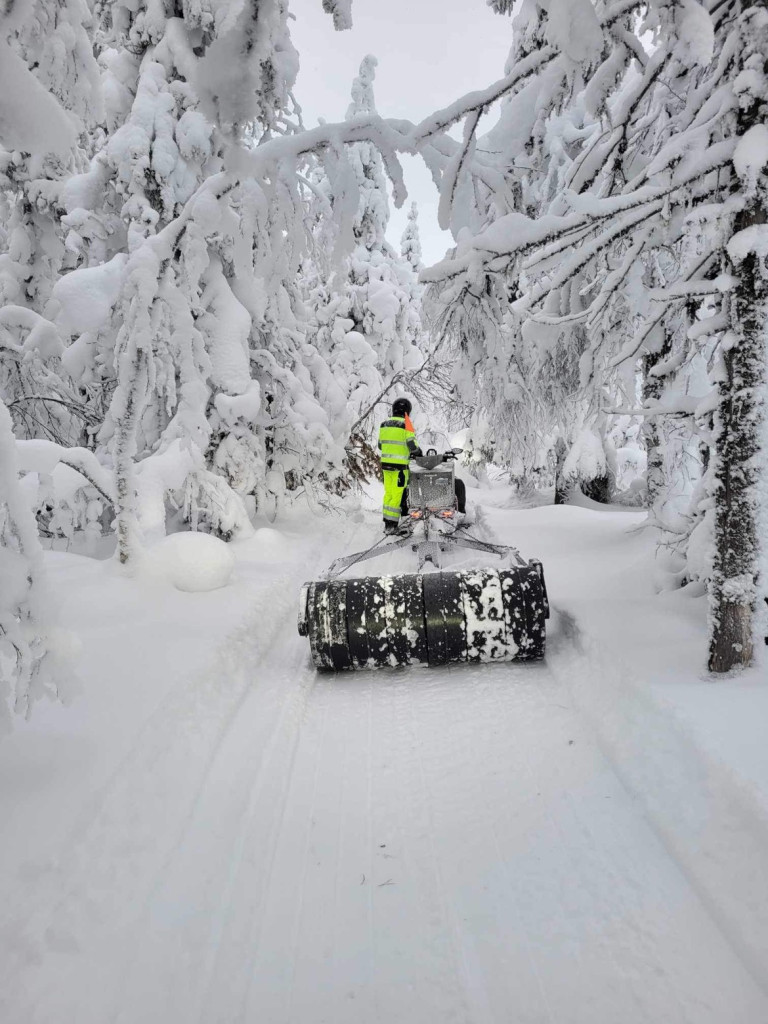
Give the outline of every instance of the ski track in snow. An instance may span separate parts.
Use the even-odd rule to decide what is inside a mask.
[[[426,1024],[612,1024],[753,1024],[768,1019],[768,998],[760,991],[602,753],[588,724],[544,663],[357,673],[338,677],[316,676],[294,622],[298,584],[328,563],[339,545],[336,538],[317,546],[310,565],[269,581],[268,623],[248,623],[231,639],[219,669],[177,686],[147,723],[135,746],[73,832],[69,850],[5,901],[1,922],[5,945],[15,953],[0,967],[0,1017],[5,1024],[228,1024],[257,1021],[267,1024]],[[549,659],[569,640],[554,629]]]

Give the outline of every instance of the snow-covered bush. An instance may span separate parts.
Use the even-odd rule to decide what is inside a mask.
[[[34,701],[46,694],[56,695],[56,685],[45,670],[49,621],[44,594],[42,552],[34,519],[27,505],[18,480],[18,462],[10,416],[4,404],[0,400],[0,579],[2,583],[0,590],[0,732],[9,729],[11,711],[28,716]]]
[[[563,478],[567,481],[584,485],[608,477],[608,462],[603,441],[593,429],[585,428],[578,432],[564,462],[562,473]]]

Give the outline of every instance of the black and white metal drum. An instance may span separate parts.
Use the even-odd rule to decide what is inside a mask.
[[[298,632],[309,637],[313,662],[319,669],[342,670],[420,664],[433,666],[454,662],[488,662],[543,658],[545,643],[545,623],[549,610],[541,563],[533,560],[524,565],[506,569],[489,569],[328,580],[305,584],[301,594]]]

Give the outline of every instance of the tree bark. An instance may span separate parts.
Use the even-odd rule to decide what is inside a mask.
[[[568,504],[571,489],[571,485],[568,481],[564,480],[562,473],[567,453],[567,447],[564,440],[560,437],[558,437],[555,444],[555,455],[556,459],[555,476],[555,486],[554,505],[561,505]]]
[[[585,496],[598,503],[606,504],[610,503],[611,494],[610,479],[608,475],[594,478],[588,481],[582,481],[580,485],[581,489]]]
[[[665,481],[663,449],[659,427],[660,419],[656,416],[647,416],[644,421],[642,430],[647,456],[646,480],[648,497],[648,507],[653,510],[659,497],[663,493]],[[654,376],[651,371],[670,354],[672,345],[672,337],[667,327],[663,324],[663,341],[658,351],[647,353],[643,359],[642,402],[643,407],[660,400],[663,389],[662,377]]]
[[[719,382],[720,406],[715,418],[715,557],[710,589],[710,625],[709,670],[720,673],[752,663],[754,645],[753,624],[755,611],[759,560],[757,490],[766,379],[766,321],[768,317],[768,275],[753,251],[738,267],[739,283],[734,292],[731,307],[731,321],[735,342],[724,354],[724,378]],[[736,217],[736,232],[753,225],[766,223],[766,212],[757,199]]]
[[[126,564],[135,553],[137,542],[135,457],[136,453],[136,436],[139,419],[143,410],[147,384],[147,355],[141,348],[133,352],[133,359],[127,353],[124,359],[131,362],[131,371],[123,386],[126,390],[123,406],[115,424],[114,462],[115,466],[115,520],[118,556],[121,564]]]

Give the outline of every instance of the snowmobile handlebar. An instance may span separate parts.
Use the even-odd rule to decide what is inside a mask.
[[[458,455],[463,453],[463,449],[459,448],[453,448],[441,454],[444,461],[450,461],[455,459]],[[416,458],[425,456],[430,457],[437,456],[439,452],[434,448],[430,448],[423,454],[419,448],[414,454]]]

